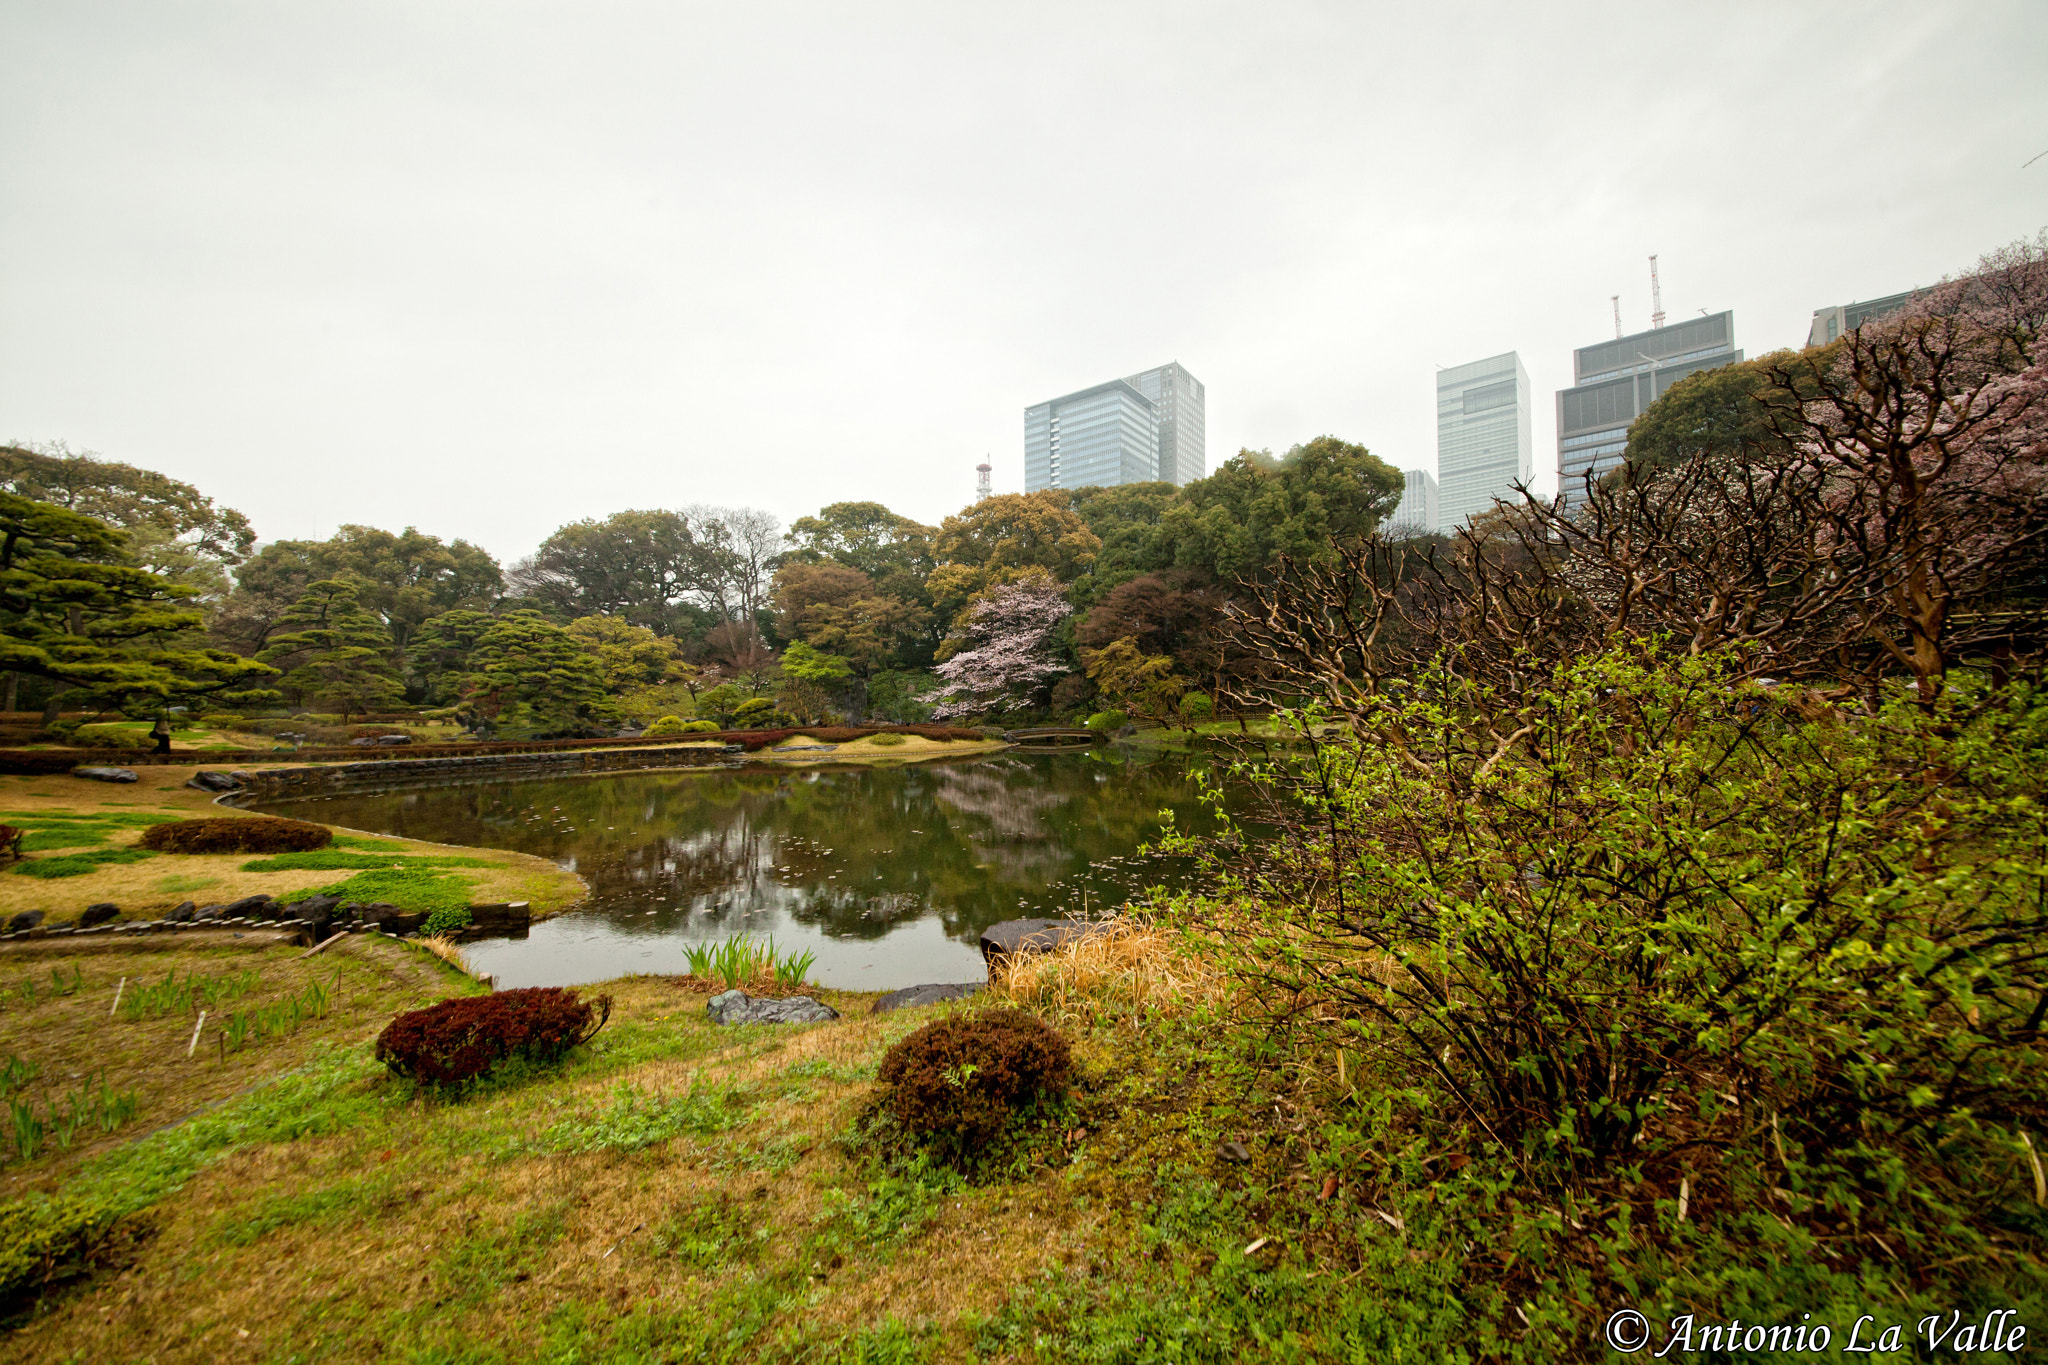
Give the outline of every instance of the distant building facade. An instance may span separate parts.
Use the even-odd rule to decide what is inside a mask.
[[[1815,311],[1807,343],[1808,347],[1828,344],[1864,323],[1898,311],[1925,291],[1914,290],[1877,299],[1819,309]]]
[[[1159,480],[1180,486],[1205,475],[1205,387],[1176,362],[1028,407],[1024,415],[1026,493],[1052,487],[1110,486]]]
[[[1511,497],[1514,483],[1526,483],[1532,473],[1532,399],[1529,379],[1517,353],[1512,352],[1437,371],[1438,462],[1435,529],[1449,531],[1475,515],[1492,509],[1496,498]]]
[[[1389,537],[1406,537],[1433,534],[1439,530],[1439,486],[1436,477],[1426,470],[1414,469],[1405,472],[1405,487],[1402,499],[1388,520],[1385,531]]]
[[[1583,347],[1574,352],[1574,387],[1557,392],[1559,492],[1568,507],[1584,500],[1587,474],[1598,477],[1621,463],[1631,423],[1673,384],[1694,373],[1743,360],[1743,352],[1734,346],[1732,310]]]

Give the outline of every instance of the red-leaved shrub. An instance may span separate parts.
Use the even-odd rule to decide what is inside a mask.
[[[1036,1099],[1054,1099],[1064,1094],[1073,1070],[1068,1041],[1036,1017],[1017,1009],[996,1009],[935,1021],[909,1034],[883,1056],[878,1078],[894,1087],[886,1102],[898,1120],[915,1133],[951,1136],[967,1149],[977,1146],[1000,1133],[1016,1108]]]
[[[324,826],[279,817],[255,816],[207,818],[158,824],[146,829],[137,843],[141,847],[157,851],[182,854],[306,852],[324,848],[332,843],[333,833]]]
[[[606,995],[585,1003],[573,989],[554,987],[512,989],[483,996],[451,998],[430,1007],[397,1015],[377,1039],[376,1056],[398,1075],[438,1084],[462,1082],[484,1074],[500,1061],[518,1054],[534,1061],[551,1061],[592,1038],[608,1019],[611,1001]]]

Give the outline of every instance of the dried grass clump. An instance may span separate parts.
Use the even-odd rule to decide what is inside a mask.
[[[419,941],[421,947],[474,979],[480,980],[484,979],[466,960],[453,939],[445,934],[437,934]]]
[[[592,1038],[610,1016],[611,997],[600,996],[588,1004],[566,987],[521,988],[479,997],[460,997],[396,1016],[376,1040],[376,1057],[397,1075],[437,1084],[459,1083],[482,1075],[502,1060],[519,1055],[538,1062],[552,1061]]]
[[[320,825],[277,817],[258,816],[214,818],[172,822],[150,826],[139,839],[138,846],[160,852],[183,854],[257,853],[306,852],[328,847],[334,839],[331,831]]]
[[[1027,1005],[1066,1020],[1084,1019],[1100,1014],[1131,1014],[1146,1010],[1173,1014],[1220,999],[1226,988],[1218,968],[1192,955],[1174,933],[1126,918],[1108,922],[1101,930],[1042,953],[1007,955],[997,961],[992,987],[1018,1005]]]

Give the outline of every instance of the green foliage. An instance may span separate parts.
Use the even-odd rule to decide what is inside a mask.
[[[884,1245],[910,1237],[937,1215],[944,1201],[960,1192],[966,1185],[960,1174],[921,1151],[882,1170],[857,1193],[837,1188],[825,1190],[823,1202],[828,1214],[848,1227],[862,1246]]]
[[[326,541],[271,541],[236,571],[238,589],[216,616],[215,633],[245,643],[249,653],[260,649],[284,612],[318,582],[345,579],[354,584],[361,607],[376,616],[401,667],[417,630],[429,619],[450,611],[487,606],[498,597],[504,585],[498,564],[487,552],[460,539],[448,542],[410,527],[398,534],[350,523]]]
[[[569,623],[568,634],[597,661],[603,691],[615,694],[692,677],[698,671],[681,658],[676,641],[616,616],[585,616]]]
[[[1086,728],[1099,731],[1112,732],[1120,729],[1129,722],[1128,714],[1120,710],[1109,710],[1096,713],[1087,718]]]
[[[1406,483],[1402,474],[1361,447],[1326,435],[1293,448],[1278,462],[1260,452],[1242,451],[1207,478],[1186,485],[1180,501],[1162,513],[1150,567],[1202,568],[1223,582],[1265,575],[1282,555],[1301,563],[1332,563],[1335,543],[1358,539],[1373,531],[1398,503]]]
[[[235,1011],[228,1016],[222,1027],[228,1049],[238,1051],[254,1041],[293,1034],[304,1020],[325,1018],[331,1010],[339,981],[338,975],[333,988],[316,981],[309,983],[305,988],[269,1005],[246,1011]]]
[[[684,950],[689,974],[703,980],[718,980],[728,989],[737,988],[761,975],[771,975],[779,985],[801,985],[816,960],[812,951],[784,953],[778,950],[772,937],[758,940],[748,935],[739,935],[716,943],[706,942],[686,945]]]
[[[137,848],[119,848],[89,851],[50,858],[26,860],[18,863],[11,869],[15,874],[44,879],[57,879],[90,874],[110,865],[134,863],[155,856],[149,851]]]
[[[930,722],[933,708],[920,698],[936,688],[937,680],[927,672],[892,670],[877,673],[869,678],[867,688],[867,708],[870,715],[895,724],[917,724]]]
[[[565,1152],[635,1151],[686,1133],[704,1136],[746,1124],[751,1107],[751,1092],[735,1087],[702,1087],[665,1098],[630,1086],[615,1087],[610,1104],[598,1112],[562,1120],[550,1128],[542,1141],[549,1150]]]
[[[875,747],[895,747],[904,745],[907,741],[905,736],[899,733],[885,732],[871,736],[869,742]]]
[[[130,565],[124,534],[96,518],[0,491],[0,668],[108,699],[153,699],[220,694],[248,695],[275,671],[266,666],[219,650],[186,647],[183,641],[202,625],[202,615],[181,605],[199,591]]]
[[[670,715],[661,717],[646,727],[642,734],[643,738],[659,738],[687,733],[687,722],[676,716]],[[717,727],[708,725],[706,729],[714,729]]]
[[[467,905],[459,906],[444,906],[433,911],[423,925],[422,932],[429,936],[457,932],[469,928],[473,922],[471,911]]]
[[[1214,704],[1208,694],[1197,691],[1191,691],[1181,697],[1177,708],[1180,716],[1191,724],[1210,719],[1214,713]]]
[[[472,899],[469,881],[455,874],[440,874],[423,867],[407,866],[364,871],[346,880],[306,891],[305,895],[340,895],[347,899],[364,903],[388,903],[408,911],[434,911],[467,907]]]
[[[116,1218],[106,1205],[87,1198],[36,1194],[0,1205],[0,1298],[10,1298],[36,1285],[62,1276],[88,1259],[95,1245],[104,1237]]]
[[[174,969],[154,985],[136,978],[121,994],[120,1014],[127,1022],[137,1022],[170,1014],[187,1014],[199,1009],[216,1010],[222,1002],[236,1000],[247,994],[259,984],[258,974],[251,968],[210,977],[189,973],[181,980]]]
[[[349,579],[328,579],[311,583],[278,619],[265,647],[256,658],[285,669],[280,685],[290,696],[337,707],[342,717],[390,707],[403,699],[402,686],[389,657],[394,643],[386,623],[358,603],[359,582]]]
[[[1983,1257],[2025,1223],[2035,1188],[2018,1139],[2048,1119],[2048,1084],[2037,1010],[2048,984],[2033,946],[2046,929],[2048,698],[2022,686],[1992,698],[1963,685],[1933,710],[1890,701],[1877,713],[1806,720],[1760,688],[1730,685],[1736,659],[1664,656],[1640,644],[1567,663],[1511,703],[1490,686],[1439,669],[1360,705],[1353,738],[1300,755],[1277,779],[1299,808],[1289,839],[1270,845],[1255,898],[1232,886],[1247,921],[1232,965],[1288,1001],[1325,1001],[1351,1045],[1423,1084],[1426,1102],[1456,1116],[1466,1149],[1558,1215],[1485,1234],[1580,1280],[1579,1301],[1668,1274],[1740,1276],[1780,1308],[1818,1286],[1759,1276],[1755,1248],[1792,1263],[1847,1225],[1914,1267]],[[1572,1235],[1598,1208],[1599,1239]]]
[[[478,613],[454,613],[429,623],[418,638],[421,649],[460,652],[462,661],[450,669],[452,695],[502,738],[531,738],[573,732],[592,726],[606,709],[604,675],[599,660],[586,652],[575,636],[533,611],[515,611],[502,617],[477,619]]]

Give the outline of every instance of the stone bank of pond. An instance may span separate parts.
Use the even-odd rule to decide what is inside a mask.
[[[654,770],[599,777],[490,781],[259,803],[266,812],[414,839],[513,850],[553,859],[588,882],[589,898],[516,940],[482,940],[465,948],[469,960],[503,987],[591,983],[626,974],[686,971],[686,946],[743,932],[774,936],[778,946],[817,954],[812,980],[841,989],[884,990],[922,982],[979,980],[984,971],[976,943],[982,929],[1007,918],[1101,910],[1123,904],[1153,886],[1182,887],[1193,872],[1185,860],[1140,854],[1170,808],[1183,829],[1209,829],[1194,776],[1209,760],[1175,753],[1148,757],[1109,747],[1076,754],[1009,751],[983,758],[898,767],[734,768]]]

